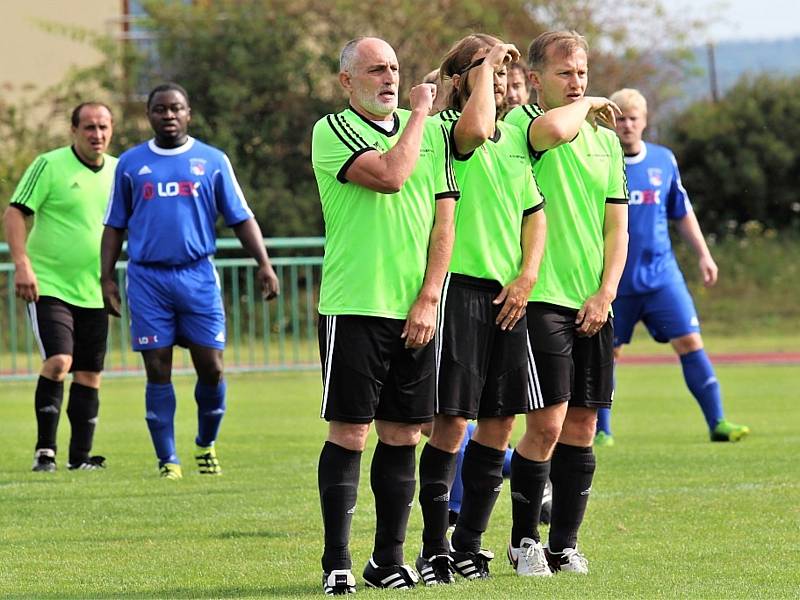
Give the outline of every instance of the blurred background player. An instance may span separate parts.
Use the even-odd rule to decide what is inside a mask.
[[[372,553],[362,575],[368,587],[409,589],[419,581],[416,572],[404,562],[403,547],[416,485],[416,449],[422,424],[433,418],[435,383],[435,350],[431,341],[435,333],[436,315],[453,244],[453,212],[459,194],[452,169],[449,139],[441,122],[428,118],[436,92],[435,85],[421,84],[410,89],[410,111],[398,109],[399,66],[394,50],[382,39],[367,37],[350,40],[341,51],[339,82],[349,98],[349,108],[324,117],[315,124],[312,136],[312,155],[327,234],[319,306],[319,337],[323,379],[321,417],[328,421],[328,435],[319,457],[318,480],[324,531],[322,587],[330,595],[356,592],[349,547],[351,519],[356,505],[361,460],[372,421],[379,439],[371,463],[370,481],[375,500],[376,528]]]
[[[175,444],[174,423],[176,400],[171,378],[174,344],[188,347],[198,379],[195,388],[198,417],[195,458],[200,474],[220,475],[221,469],[214,445],[226,407],[226,383],[223,377],[223,351],[225,344],[225,318],[217,272],[211,259],[216,250],[215,221],[220,213],[258,265],[256,276],[266,300],[277,296],[280,285],[267,255],[261,231],[247,204],[226,154],[187,135],[191,114],[188,95],[180,85],[169,83],[154,87],[147,100],[147,116],[156,137],[129,150],[121,155],[107,212],[102,240],[102,283],[104,297],[112,314],[119,316],[120,299],[114,271],[126,229],[128,233],[127,291],[131,316],[132,349],[142,353],[147,376],[145,397],[147,422],[163,479],[181,479],[182,471]]]
[[[531,288],[535,284],[544,245],[545,229],[544,202],[538,192],[527,155],[526,136],[514,126],[498,121],[505,103],[506,65],[519,59],[518,49],[486,34],[472,34],[455,43],[443,60],[439,73],[453,84],[446,108],[438,115],[445,123],[453,143],[454,169],[461,194],[455,215],[455,243],[442,298],[437,331],[437,395],[432,434],[420,457],[420,500],[424,522],[422,551],[415,564],[427,585],[452,583],[451,568],[467,579],[488,577],[492,553],[481,548],[481,541],[503,482],[502,472],[515,415],[526,413],[531,407],[532,361],[528,348],[525,312]],[[445,535],[448,527],[448,497],[468,419],[477,419],[477,425],[464,451],[461,475],[463,490],[460,511],[449,545]],[[550,573],[542,553],[541,566]]]
[[[508,68],[506,94],[506,111],[510,111],[517,106],[524,105],[529,103],[530,94],[528,76],[528,69],[520,62],[510,63]]]
[[[4,215],[6,237],[15,266],[15,290],[17,296],[28,302],[28,312],[43,361],[35,393],[35,407],[38,433],[33,470],[48,472],[56,470],[56,437],[63,396],[64,381],[68,372],[73,374],[67,411],[71,426],[68,469],[92,470],[104,467],[104,457],[90,456],[99,409],[99,390],[106,348],[108,321],[99,281],[102,220],[118,159],[105,154],[114,132],[111,110],[102,103],[88,102],[75,107],[71,119],[72,145],[40,155],[27,170],[17,188]],[[34,224],[26,243],[26,217],[34,214]]]
[[[547,200],[548,233],[539,278],[530,298],[527,313],[529,335],[537,373],[534,409],[527,414],[526,431],[516,447],[511,466],[512,517],[513,523],[509,555],[513,559],[523,547],[539,545],[540,504],[549,474],[553,492],[549,540],[545,552],[552,570],[588,573],[588,561],[577,549],[578,533],[588,501],[596,464],[593,448],[597,409],[611,406],[613,369],[613,323],[609,313],[625,263],[627,244],[627,197],[622,150],[613,132],[597,125],[599,121],[613,126],[616,107],[609,99],[585,96],[588,80],[587,41],[574,31],[550,31],[539,36],[530,44],[528,61],[532,86],[536,91],[537,103],[516,107],[505,118],[528,134],[531,161],[538,184]]]
[[[718,272],[682,183],[675,158],[670,150],[662,146],[643,142],[642,136],[647,124],[647,100],[635,89],[621,89],[610,97],[622,109],[623,115],[617,118],[616,130],[623,147],[630,200],[628,258],[613,307],[615,318],[615,357],[620,356],[622,345],[630,343],[634,327],[639,320],[643,321],[653,339],[661,343],[669,342],[679,357],[687,386],[702,410],[712,441],[738,441],[750,432],[747,426],[734,424],[724,418],[720,386],[711,363],[705,351],[695,307],[672,250],[668,222],[673,220],[678,231],[695,252],[703,284],[708,287],[716,284]],[[598,415],[596,445],[613,445],[610,423],[610,410],[602,409]]]

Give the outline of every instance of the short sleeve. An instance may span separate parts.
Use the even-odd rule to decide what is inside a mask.
[[[15,206],[27,215],[34,214],[46,200],[49,194],[51,175],[51,169],[48,165],[48,161],[43,156],[39,156],[28,168],[25,172],[8,204]]]
[[[525,196],[523,199],[523,215],[526,216],[544,208],[545,204],[544,196],[542,194],[535,179],[532,169],[526,169],[525,190]]]
[[[628,204],[629,201],[624,161],[622,147],[615,133],[608,132],[609,137],[613,136],[613,140],[609,142],[611,155],[609,179],[606,195],[606,202],[614,204]]]
[[[534,120],[542,114],[541,108],[534,104],[528,104],[515,107],[504,117],[504,121],[519,128],[525,136],[527,148],[532,160],[538,160],[545,153],[534,150],[530,142],[530,128]]]
[[[672,167],[672,175],[666,203],[668,219],[677,220],[684,218],[692,208],[686,191],[682,184],[677,162],[674,156],[670,152],[670,156]]]
[[[247,203],[242,190],[239,184],[230,161],[226,154],[222,153],[220,167],[214,178],[214,197],[217,210],[222,215],[226,225],[230,227],[243,222],[253,217],[253,214]]]
[[[312,164],[315,172],[323,173],[335,178],[341,183],[347,183],[346,172],[357,158],[366,152],[376,150],[359,135],[353,129],[341,114],[331,114],[318,121],[315,125],[312,135]]]
[[[428,120],[425,126],[430,128],[430,133],[435,151],[435,199],[450,198],[458,199],[460,195],[453,167],[453,155],[451,137],[445,124],[434,120]]]
[[[133,210],[133,182],[130,176],[126,171],[121,160],[117,165],[111,190],[104,220],[105,225],[119,229],[126,229]]]

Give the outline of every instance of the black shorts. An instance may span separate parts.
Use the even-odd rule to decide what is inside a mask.
[[[534,410],[567,401],[570,406],[593,408],[607,408],[611,406],[613,389],[613,320],[611,316],[598,333],[590,337],[577,337],[575,321],[577,310],[539,302],[530,302],[527,309],[528,329],[533,354],[538,370],[538,386],[541,393],[534,401]]]
[[[27,308],[33,331],[43,360],[59,354],[69,355],[73,357],[70,372],[77,371],[101,372],[103,368],[108,334],[108,316],[105,308],[87,308],[75,306],[54,297],[40,296],[37,302],[28,303]]]
[[[439,320],[435,341],[437,348],[437,388],[435,413],[460,416],[470,419],[513,415],[527,412],[531,407],[532,358],[529,350],[525,316],[510,330],[504,331],[494,322],[502,307],[492,303],[503,288],[497,281],[482,279],[454,273],[447,275],[439,311]]]
[[[320,315],[318,328],[323,380],[323,393],[321,415],[323,419],[353,423],[369,423],[376,419],[402,423],[422,423],[432,420],[435,385],[435,362],[433,341],[421,349],[405,349],[405,340],[400,337],[405,324],[405,320],[353,315]]]

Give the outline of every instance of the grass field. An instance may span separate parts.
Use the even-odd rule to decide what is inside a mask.
[[[110,379],[105,386],[96,450],[108,458],[109,469],[102,472],[69,472],[63,466],[53,475],[29,473],[35,431],[32,404],[33,382],[4,383],[0,397],[4,449],[0,463],[0,598],[177,598],[320,597],[321,524],[316,485],[316,463],[325,428],[318,415],[319,375],[313,372],[229,376],[229,409],[218,450],[226,474],[213,480],[194,474],[188,462],[194,433],[192,379],[176,379],[178,398],[178,442],[188,473],[181,482],[159,480],[143,416],[143,382],[139,379]],[[699,410],[688,396],[676,366],[624,367],[619,370],[619,389],[615,405],[615,447],[598,449],[598,470],[580,544],[592,564],[589,577],[561,575],[544,582],[514,577],[503,554],[510,526],[510,500],[505,486],[484,542],[497,555],[489,582],[464,582],[442,589],[419,589],[409,593],[424,598],[575,598],[728,597],[797,598],[800,594],[800,486],[797,452],[800,445],[797,367],[718,367],[730,418],[751,425],[753,436],[738,445],[709,444]],[[354,519],[352,548],[357,579],[371,548],[373,510],[367,475],[372,443],[363,460],[359,507]],[[414,509],[405,554],[410,563],[419,547],[420,510]],[[359,596],[378,598],[393,594],[359,589]],[[63,420],[60,439],[63,449],[68,444],[68,425]]]

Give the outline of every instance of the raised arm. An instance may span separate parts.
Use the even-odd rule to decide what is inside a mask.
[[[689,209],[686,215],[677,221],[676,226],[683,239],[692,247],[698,258],[698,266],[705,286],[710,287],[716,284],[718,276],[718,268],[711,254],[703,235],[695,214],[693,210]]]
[[[233,226],[233,230],[243,247],[256,261],[259,267],[256,273],[256,278],[261,286],[263,299],[270,300],[279,295],[279,281],[269,259],[260,228],[255,218],[251,218]]]
[[[596,128],[598,122],[604,123],[613,129],[616,121],[616,115],[621,114],[620,108],[605,97],[584,97],[574,102],[547,111],[532,122],[528,131],[530,145],[535,150],[540,152],[557,147],[574,139],[585,119]]]
[[[425,121],[431,109],[436,93],[436,86],[432,84],[420,84],[410,91],[411,115],[398,141],[393,148],[384,153],[370,151],[362,154],[350,165],[345,174],[346,179],[351,182],[377,192],[390,194],[398,192],[415,168],[419,155]]]
[[[507,63],[519,61],[520,53],[513,44],[496,44],[484,58],[482,64],[475,68],[476,75],[470,95],[454,128],[455,149],[458,154],[464,156],[469,154],[479,147],[488,139],[494,135],[497,116],[497,111],[494,94],[495,78],[497,72],[504,68]],[[467,86],[467,72],[460,77],[460,85]]]
[[[18,297],[28,302],[36,302],[38,298],[38,282],[26,251],[27,232],[24,212],[10,204],[4,212],[3,219],[6,238],[15,268],[14,280],[15,284],[15,292]]]
[[[455,198],[442,198],[436,201],[435,221],[430,236],[427,267],[422,286],[416,299],[409,312],[401,337],[405,339],[407,348],[420,348],[430,342],[435,333],[437,308],[440,300],[444,279],[449,266],[455,234],[454,225]]]
[[[615,299],[619,282],[623,272],[627,256],[628,238],[628,204],[606,203],[605,208],[604,237],[604,263],[601,283],[597,292],[585,301],[576,318],[576,324],[580,325],[577,331],[579,335],[591,336],[597,333],[607,320],[610,312],[611,302]]]

